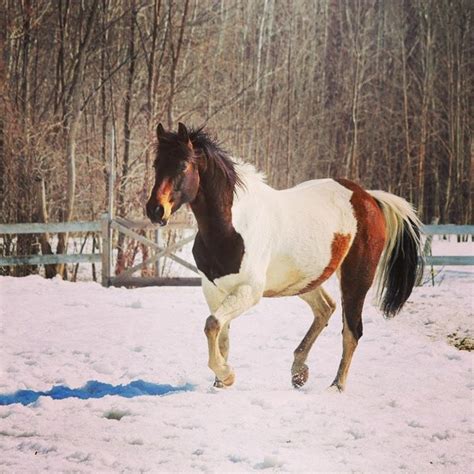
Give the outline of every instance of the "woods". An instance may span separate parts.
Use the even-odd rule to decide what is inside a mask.
[[[204,125],[236,156],[253,163],[267,173],[269,184],[283,188],[311,178],[348,177],[371,189],[382,189],[408,198],[419,210],[424,222],[472,223],[471,187],[472,183],[473,8],[471,0],[408,0],[392,1],[360,0],[228,0],[88,0],[22,1],[1,0],[2,54],[0,58],[0,201],[2,222],[61,221],[96,218],[106,209],[108,151],[110,147],[110,130],[115,127],[117,187],[114,191],[118,215],[142,217],[151,178],[156,123],[176,128],[178,120],[192,126]],[[25,238],[18,241],[18,249],[33,245]],[[62,251],[68,236],[60,237],[58,251]]]

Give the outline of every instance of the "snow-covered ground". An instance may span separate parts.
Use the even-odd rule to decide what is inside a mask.
[[[231,331],[231,362],[236,371],[236,385],[220,392],[210,388],[213,378],[207,366],[207,346],[202,327],[209,312],[199,288],[105,289],[92,282],[68,283],[58,279],[48,281],[36,276],[19,279],[0,277],[0,405],[0,427],[0,472],[140,472],[245,472],[262,470],[284,472],[343,471],[473,472],[474,435],[472,353],[458,350],[447,343],[447,335],[456,332],[472,336],[474,275],[472,267],[445,268],[437,277],[437,285],[417,288],[401,314],[392,320],[385,320],[368,300],[364,320],[364,335],[354,358],[345,394],[332,393],[325,390],[335,375],[341,352],[341,314],[339,308],[309,355],[310,378],[303,390],[294,390],[290,383],[291,355],[311,323],[310,310],[299,298],[267,299],[233,323]],[[51,394],[67,397],[59,400],[46,395],[29,404],[14,403],[17,390],[26,390],[33,399],[59,385],[83,391],[71,392],[56,388]],[[325,287],[338,298],[337,281],[331,279]],[[166,394],[135,396],[141,392]],[[85,399],[69,397],[77,393]]]

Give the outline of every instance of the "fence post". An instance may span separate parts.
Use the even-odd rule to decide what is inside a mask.
[[[157,245],[160,245],[161,243],[161,232],[159,227],[157,227],[155,233],[155,241]],[[161,276],[161,266],[160,261],[161,263],[161,258],[159,258],[156,262],[156,275],[157,277]]]
[[[426,256],[432,256],[432,243],[433,235],[428,235],[426,239],[423,251],[423,257]],[[435,282],[434,280],[435,276],[434,269],[433,265],[431,265],[430,272],[432,286],[435,286]],[[437,225],[439,221],[439,217],[434,217],[431,222],[431,225]]]
[[[111,222],[114,217],[114,200],[115,178],[115,128],[112,126],[110,138],[110,157],[108,177],[108,212],[101,215],[102,243],[102,286],[109,288],[111,281],[113,257],[112,248],[113,244],[112,239],[112,231]]]
[[[111,268],[112,262],[112,230],[110,224],[109,213],[104,213],[101,217],[102,248],[102,286],[106,287],[110,287]]]

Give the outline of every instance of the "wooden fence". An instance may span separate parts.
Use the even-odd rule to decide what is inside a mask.
[[[102,267],[102,286],[149,286],[153,285],[168,286],[200,286],[200,277],[173,278],[151,277],[133,277],[134,273],[142,269],[144,265],[149,265],[164,257],[169,258],[194,273],[199,274],[195,266],[174,253],[194,239],[196,233],[193,225],[188,222],[175,222],[169,224],[169,229],[192,229],[192,235],[168,246],[163,246],[147,238],[136,231],[138,229],[157,228],[148,222],[139,222],[121,218],[110,219],[109,214],[104,214],[100,220],[85,222],[42,223],[0,224],[0,234],[28,234],[73,232],[77,233],[96,232],[101,234],[102,240],[102,249],[100,253],[86,254],[60,254],[13,256],[6,256],[0,257],[0,266],[33,265],[65,264],[74,263],[93,263],[100,262]],[[113,263],[113,230],[123,233],[130,238],[152,249],[154,254],[143,262],[137,264],[118,275],[113,275],[112,267]]]
[[[450,256],[431,256],[431,245],[429,245],[425,247],[425,264],[433,266],[465,266],[474,265],[474,255]],[[429,237],[435,235],[470,235],[472,239],[474,235],[474,225],[453,225],[449,224],[447,225],[427,225],[423,226],[423,233]]]
[[[168,224],[171,228],[192,229],[192,234],[173,244],[166,247],[143,236],[137,230],[156,227],[147,222],[139,222],[121,218],[109,218],[110,214],[104,214],[100,220],[84,222],[46,223],[0,224],[0,234],[28,234],[72,232],[76,233],[95,232],[100,233],[102,237],[102,249],[101,253],[85,254],[65,254],[14,256],[6,256],[0,257],[0,266],[65,264],[76,263],[91,263],[102,262],[102,286],[126,286],[177,285],[196,286],[200,284],[200,277],[184,278],[134,277],[133,274],[145,266],[156,262],[163,257],[169,258],[194,273],[198,274],[197,268],[191,263],[176,255],[176,251],[192,241],[195,236],[195,228],[190,222],[177,222]],[[112,269],[113,257],[112,234],[114,230],[120,232],[150,248],[154,252],[152,256],[117,275],[113,275]],[[472,239],[474,235],[474,225],[425,225],[422,232],[429,237],[435,235],[470,235]],[[429,251],[425,258],[426,264],[433,266],[443,266],[474,265],[474,255],[452,256],[430,256],[430,246],[428,246]]]
[[[79,233],[90,232],[101,232],[101,225],[100,221],[87,221],[85,222],[44,223],[0,224],[0,235],[5,234],[29,234],[52,233],[64,233],[75,232]],[[94,254],[62,254],[40,255],[14,256],[0,257],[0,266],[33,265],[38,265],[78,263],[93,263],[101,261],[101,254],[98,253]]]

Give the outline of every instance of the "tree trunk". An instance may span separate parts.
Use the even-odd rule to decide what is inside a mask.
[[[133,0],[130,14],[128,53],[129,60],[129,67],[127,81],[127,87],[125,95],[123,131],[124,137],[124,148],[122,164],[122,171],[120,181],[117,210],[119,215],[124,217],[126,213],[125,199],[126,195],[127,182],[129,175],[130,151],[131,128],[130,119],[136,59],[135,54],[135,27],[137,16],[137,11]],[[119,274],[125,269],[126,263],[126,258],[124,246],[125,240],[125,234],[119,233],[117,245],[118,249],[115,274]]]
[[[64,123],[66,138],[66,144],[65,148],[67,172],[66,201],[64,218],[66,222],[72,221],[74,214],[75,197],[76,187],[76,144],[78,133],[81,111],[81,102],[83,87],[84,72],[86,65],[86,54],[92,37],[92,33],[98,5],[98,0],[94,0],[89,12],[85,27],[84,38],[80,42],[78,48],[76,61],[74,67],[69,90],[66,96],[65,106]],[[58,235],[58,243],[57,254],[67,253],[68,233],[63,233]],[[58,268],[58,272],[65,277],[65,264],[60,264]]]

